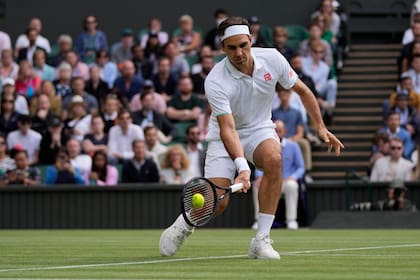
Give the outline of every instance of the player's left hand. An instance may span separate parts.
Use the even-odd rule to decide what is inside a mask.
[[[341,149],[345,147],[344,146],[341,142],[334,134],[329,131],[325,127],[318,129],[318,134],[321,139],[328,145],[328,152],[331,152],[332,150],[336,150],[335,151],[336,156],[339,156],[341,152]]]

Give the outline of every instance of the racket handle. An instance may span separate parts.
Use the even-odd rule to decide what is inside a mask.
[[[231,186],[230,187],[232,193],[234,193],[242,189],[243,187],[243,183],[238,183],[236,184],[235,184]]]

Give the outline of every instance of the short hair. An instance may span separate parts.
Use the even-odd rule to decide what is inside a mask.
[[[236,25],[244,25],[248,26],[248,29],[251,34],[251,30],[250,30],[248,21],[244,18],[240,17],[230,17],[226,19],[221,23],[220,24],[217,31],[218,36],[221,37],[224,35],[226,29],[231,26]]]
[[[199,127],[197,124],[193,124],[189,125],[186,129],[186,134],[189,134],[191,129],[195,128],[196,127],[200,128]]]
[[[215,10],[213,14],[213,17],[216,18],[221,14],[223,14],[228,15],[228,14],[227,10],[226,10],[222,8],[219,8]]]
[[[120,119],[124,114],[128,113],[130,116],[131,118],[131,112],[126,108],[122,108],[118,113],[118,118]]]
[[[146,135],[148,132],[149,131],[153,129],[157,130],[156,126],[153,125],[153,124],[149,124],[145,126],[144,129],[144,134]]]
[[[132,149],[134,149],[135,145],[138,143],[144,143],[145,145],[145,141],[142,139],[134,139],[132,142]]]
[[[282,35],[286,36],[286,37],[288,36],[288,32],[287,28],[286,28],[282,26],[276,26],[273,30],[273,36]]]

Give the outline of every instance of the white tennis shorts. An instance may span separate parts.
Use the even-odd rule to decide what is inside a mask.
[[[206,178],[227,178],[233,181],[236,171],[236,169],[232,159],[231,159],[224,146],[223,142],[221,140],[217,141],[209,141],[206,156],[205,163],[204,174]],[[280,144],[278,136],[273,128],[263,128],[255,131],[251,134],[249,136],[240,138],[241,143],[244,150],[245,157],[249,162],[253,163],[253,154],[258,145],[267,139],[271,138],[275,140]]]

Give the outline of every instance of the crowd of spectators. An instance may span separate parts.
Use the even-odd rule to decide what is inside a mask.
[[[206,32],[200,29],[193,16],[185,14],[179,17],[179,27],[171,33],[163,28],[163,19],[152,17],[148,26],[136,33],[132,28],[122,28],[118,42],[108,42],[106,31],[98,28],[100,19],[88,14],[83,21],[83,28],[75,39],[63,32],[55,41],[43,36],[41,18],[31,19],[25,32],[20,35],[13,47],[8,32],[0,32],[0,79],[1,85],[0,138],[0,162],[1,184],[53,184],[70,183],[88,185],[115,185],[119,182],[149,182],[182,183],[195,176],[202,176],[205,153],[205,137],[210,110],[204,92],[204,80],[214,65],[224,57],[216,31],[218,25],[230,14],[224,9],[214,11],[215,26]],[[342,66],[343,45],[340,32],[345,24],[340,16],[338,1],[322,0],[319,8],[308,20],[308,38],[294,48],[288,45],[288,29],[284,26],[266,26],[255,16],[249,17],[253,47],[274,47],[290,61],[301,79],[312,89],[317,98],[326,122],[332,122],[337,90],[336,75]],[[278,89],[279,97],[273,102],[274,120],[281,119],[287,124],[287,139],[298,143],[303,151],[307,173],[311,168],[311,147],[319,143],[306,112],[295,93]],[[291,115],[294,119],[293,126],[289,120]],[[289,106],[293,113],[288,113]]]

